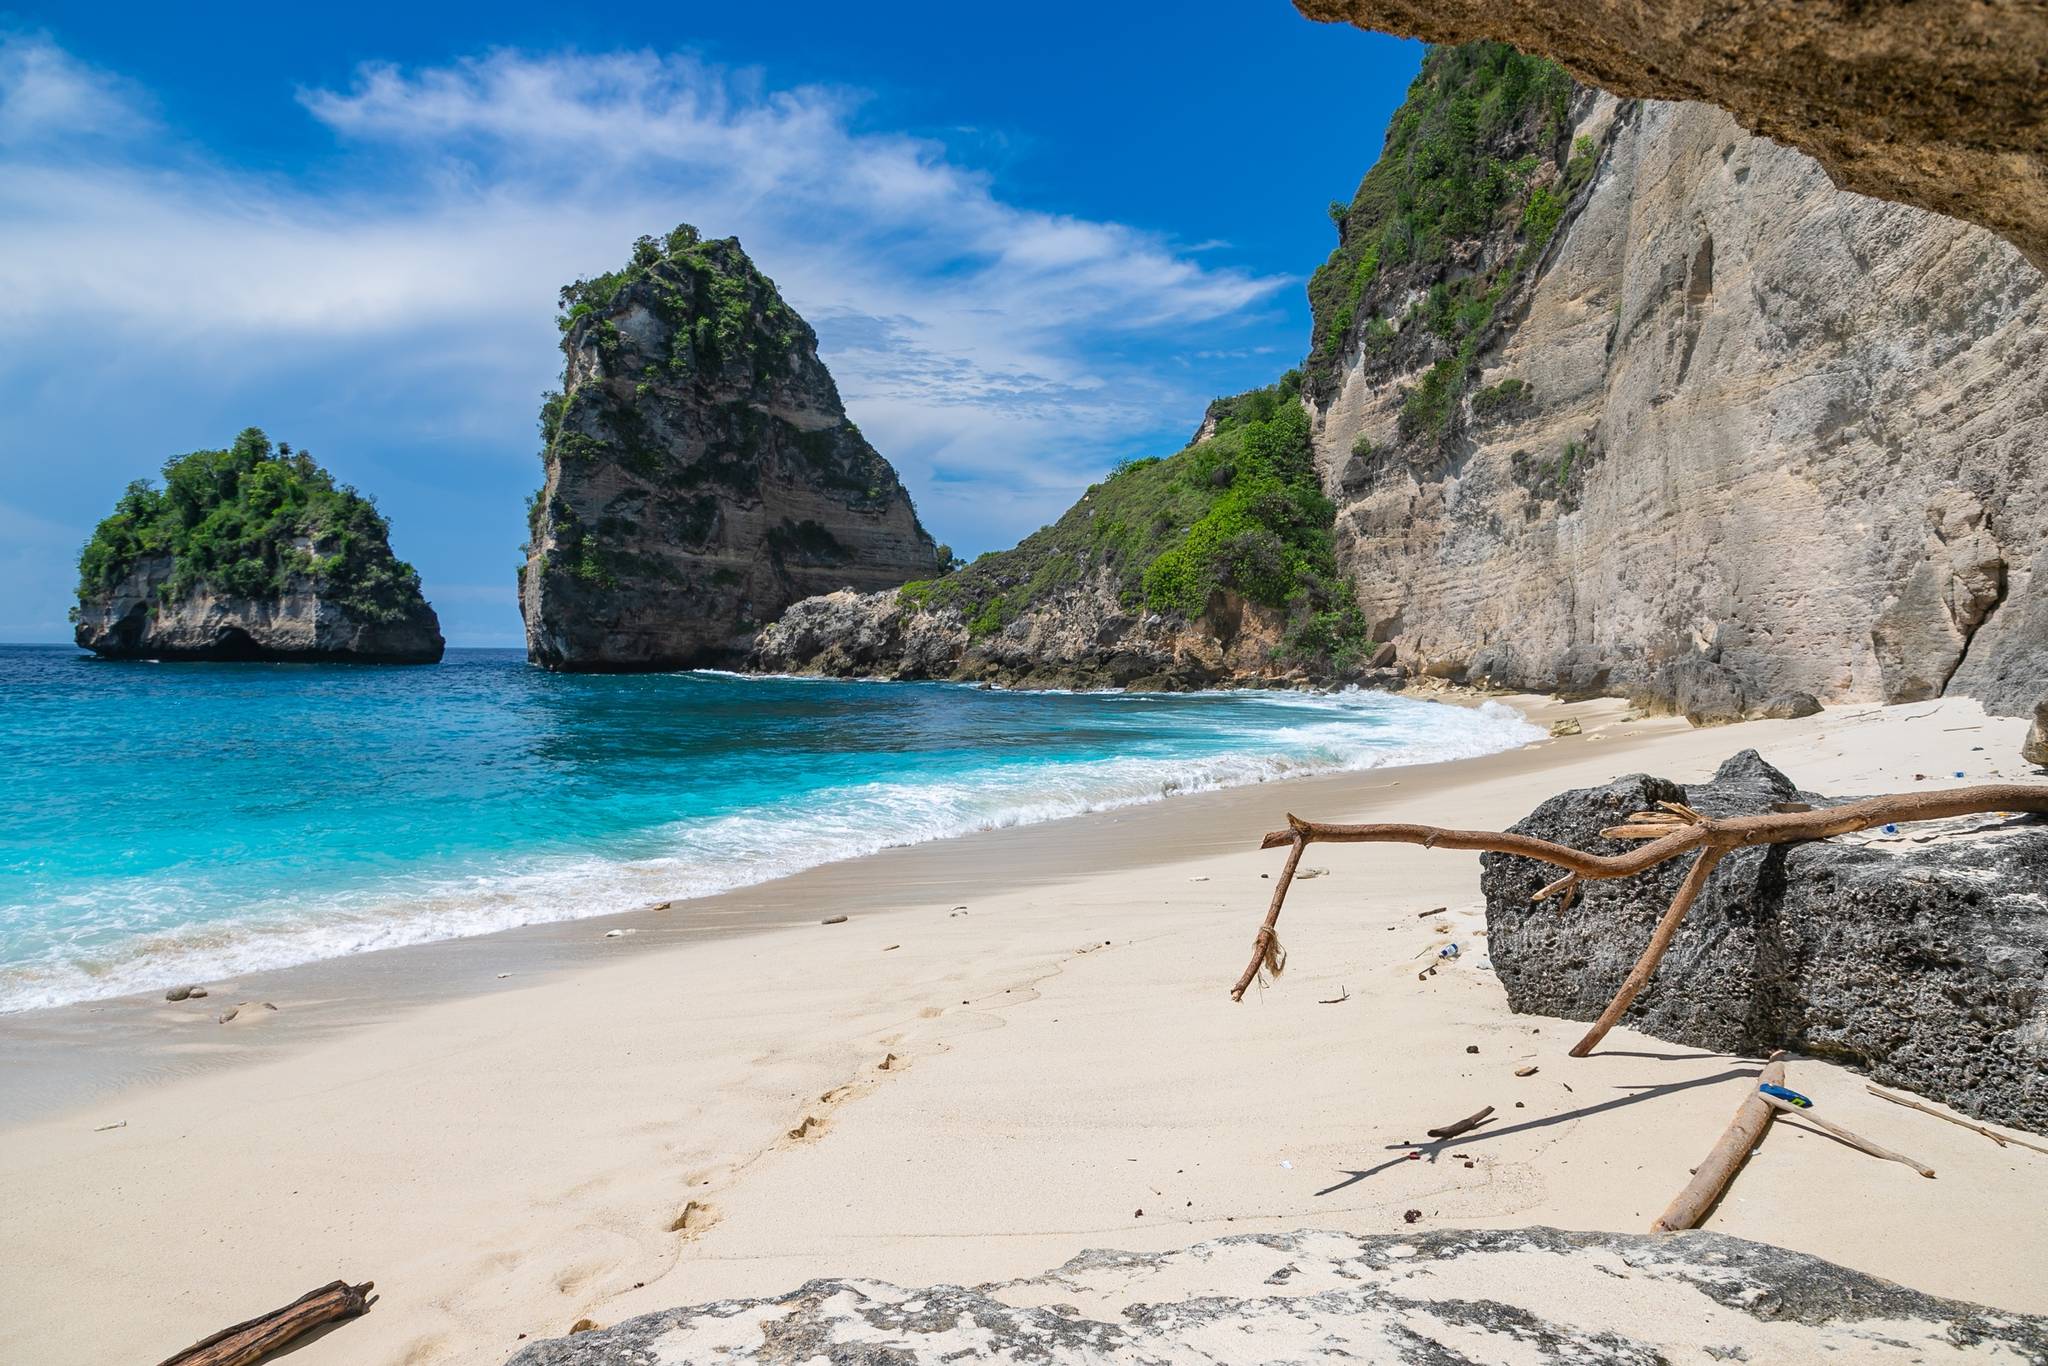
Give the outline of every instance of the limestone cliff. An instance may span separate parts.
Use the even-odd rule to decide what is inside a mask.
[[[422,597],[417,573],[390,551],[388,523],[368,500],[336,482],[305,453],[273,446],[262,432],[251,427],[227,450],[194,452],[166,463],[161,490],[142,480],[130,485],[113,514],[100,523],[81,555],[79,601],[73,612],[76,642],[105,657],[174,660],[425,663],[440,659],[444,645],[435,613]]]
[[[685,225],[661,240],[641,238],[627,267],[562,291],[564,383],[542,408],[545,483],[531,503],[528,558],[520,573],[520,602],[532,661],[569,671],[665,669],[738,662],[758,628],[798,599],[843,588],[874,589],[932,575],[940,560],[895,472],[847,417],[811,332],[732,238],[706,242]]]
[[[2008,244],[1978,227],[1837,190],[1809,157],[1744,133],[1727,114],[1703,105],[1621,101],[1581,89],[1558,94],[1564,119],[1484,125],[1488,94],[1477,46],[1433,51],[1316,284],[1315,446],[1325,485],[1338,501],[1337,554],[1377,638],[1394,642],[1405,665],[1432,674],[1575,693],[1632,693],[1708,720],[1732,719],[1778,693],[1899,701],[1960,691],[2006,713],[2032,709],[2048,676],[2048,377],[2048,294],[2041,275]],[[1510,182],[1496,201],[1417,222],[1415,184],[1432,129],[1478,149],[1478,166]]]

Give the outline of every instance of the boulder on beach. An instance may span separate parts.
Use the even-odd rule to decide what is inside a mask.
[[[1624,1017],[1627,1026],[1672,1042],[1748,1055],[1779,1047],[1837,1061],[1989,1121],[2048,1132],[2048,921],[2039,890],[2048,883],[2048,821],[1983,815],[1812,842],[1735,850],[1720,862],[1651,981]],[[1530,896],[1557,875],[1549,864],[1491,852],[1482,858],[1491,957],[1514,1010],[1591,1021],[1606,1006],[1669,905],[1692,860],[1675,858],[1633,878],[1587,882],[1568,915]],[[1638,847],[1598,833],[1633,812],[1681,801],[1711,816],[1762,813],[1785,801],[1825,806],[1840,799],[1805,793],[1751,749],[1728,760],[1709,782],[1683,786],[1664,778],[1632,774],[1604,787],[1568,791],[1546,801],[1512,830],[1603,855]]]

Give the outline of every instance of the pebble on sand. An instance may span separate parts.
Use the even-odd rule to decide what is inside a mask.
[[[192,995],[194,988],[188,985],[174,987],[165,993],[165,1000],[171,1002],[183,1001]]]
[[[847,916],[842,914],[823,919],[820,923],[826,925],[830,925],[844,923],[848,920]]]

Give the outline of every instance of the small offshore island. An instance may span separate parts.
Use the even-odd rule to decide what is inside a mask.
[[[134,481],[80,554],[79,602],[73,613],[76,643],[104,658],[179,661],[267,661],[414,664],[438,662],[445,650],[437,616],[422,595],[418,573],[391,552],[388,522],[368,499],[336,481],[305,452],[295,452],[252,427],[239,434],[230,448],[177,456],[163,467],[164,488]]]

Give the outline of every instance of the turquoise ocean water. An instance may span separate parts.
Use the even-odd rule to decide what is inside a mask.
[[[1084,694],[986,691],[964,686],[741,678],[708,672],[629,676],[550,676],[511,651],[452,651],[443,665],[417,668],[105,663],[61,647],[0,647],[0,1012],[53,1005],[370,949],[625,910],[652,899],[698,896],[886,847],[1291,775],[1470,756],[1526,743],[1539,733],[1504,706],[1463,709],[1368,693]]]

